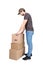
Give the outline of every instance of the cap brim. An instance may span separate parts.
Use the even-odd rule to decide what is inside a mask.
[[[19,12],[18,15],[20,14]]]

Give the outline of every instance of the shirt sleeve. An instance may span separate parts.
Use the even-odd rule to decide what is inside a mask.
[[[29,15],[27,14],[25,14],[24,19],[25,21],[25,19],[28,20],[29,19]]]

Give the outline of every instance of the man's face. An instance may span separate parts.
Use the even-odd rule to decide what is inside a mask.
[[[23,16],[24,16],[24,11],[20,12],[20,15]]]

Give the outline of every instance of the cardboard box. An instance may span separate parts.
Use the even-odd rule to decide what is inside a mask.
[[[16,50],[24,48],[24,43],[19,43],[21,44],[15,43],[11,43],[11,49],[15,49]]]
[[[20,43],[18,44],[23,43],[24,43],[24,34],[18,34],[20,35],[12,34],[12,43]]]
[[[23,56],[25,52],[25,48],[24,50],[25,46],[24,48],[18,50],[12,49],[9,50],[9,58],[15,60],[17,60]]]

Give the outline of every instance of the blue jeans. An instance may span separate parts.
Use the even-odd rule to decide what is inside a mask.
[[[33,46],[32,43],[32,37],[34,32],[32,31],[26,31],[26,38],[28,47],[28,51],[27,56],[30,56],[32,53]]]

